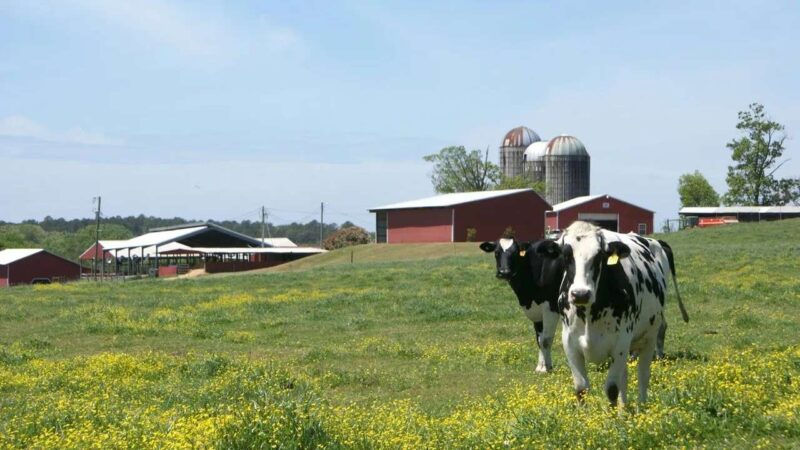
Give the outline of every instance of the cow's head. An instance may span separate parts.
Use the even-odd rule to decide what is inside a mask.
[[[479,247],[485,252],[495,254],[496,264],[496,277],[507,280],[513,278],[518,272],[524,268],[524,263],[526,254],[528,247],[528,243],[519,243],[514,238],[503,239],[492,242],[483,242]]]
[[[546,256],[557,253],[563,256],[566,272],[561,290],[571,304],[580,307],[588,307],[594,302],[601,274],[606,267],[618,264],[620,259],[626,258],[630,253],[630,248],[624,243],[617,241],[606,241],[600,228],[585,222],[574,222],[561,236],[558,243],[553,242],[546,250],[542,249],[538,253]]]

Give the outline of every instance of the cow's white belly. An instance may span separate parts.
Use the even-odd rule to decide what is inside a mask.
[[[616,351],[621,347],[626,348],[630,344],[631,334],[625,331],[626,324],[624,320],[620,325],[620,330],[616,330],[616,320],[610,316],[604,317],[595,322],[587,323],[573,314],[570,328],[568,332],[571,337],[570,341],[584,357],[587,362],[596,363],[601,363],[607,360]]]

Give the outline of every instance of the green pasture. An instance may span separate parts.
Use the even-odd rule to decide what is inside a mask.
[[[188,279],[71,284],[0,289],[0,447],[137,447],[180,448],[215,447],[335,448],[504,447],[617,447],[621,446],[798,447],[800,438],[800,219],[662,234],[675,250],[679,285],[692,321],[682,324],[673,292],[667,300],[667,360],[654,363],[651,402],[644,410],[630,404],[624,411],[610,412],[599,389],[593,389],[586,406],[578,409],[571,400],[571,379],[559,344],[554,351],[554,373],[534,375],[536,350],[531,323],[520,313],[511,289],[494,278],[494,260],[472,244],[370,246],[335,251],[257,273]],[[604,374],[599,368],[590,374],[594,386],[601,386]]]

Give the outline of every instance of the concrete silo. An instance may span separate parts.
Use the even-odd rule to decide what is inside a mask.
[[[541,141],[541,138],[532,130],[524,126],[520,126],[509,131],[505,136],[501,145],[499,155],[500,166],[503,173],[506,177],[513,177],[523,175],[524,168],[523,165],[523,155],[526,148],[533,142]]]
[[[523,158],[525,176],[535,182],[546,182],[546,167],[545,154],[546,156],[548,141],[539,141],[531,144],[525,150]]]
[[[548,141],[545,158],[546,168],[546,200],[551,204],[557,204],[581,196],[589,195],[590,189],[590,157],[583,144],[574,136],[560,135]]]

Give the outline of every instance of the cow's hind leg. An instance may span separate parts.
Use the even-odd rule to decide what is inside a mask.
[[[651,371],[651,364],[655,353],[656,339],[652,336],[642,347],[639,356],[637,369],[638,375],[638,400],[640,404],[646,403]]]
[[[655,355],[656,359],[663,359],[665,355],[664,349],[664,345],[667,327],[666,321],[663,317],[663,311],[662,313],[662,322],[658,332],[657,338]]]

